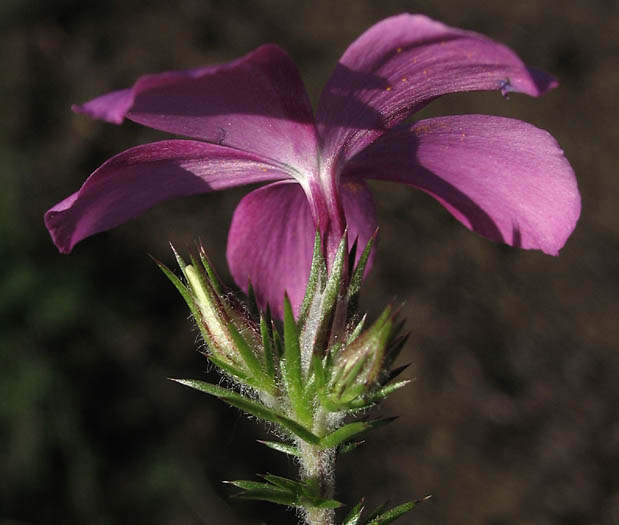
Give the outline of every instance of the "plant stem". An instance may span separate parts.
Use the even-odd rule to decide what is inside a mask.
[[[334,466],[335,454],[333,449],[320,449],[316,446],[305,443],[301,445],[301,473],[303,478],[316,486],[320,497],[326,499],[332,499],[334,490]],[[305,512],[306,525],[335,525],[335,513],[333,509],[324,509],[313,507],[304,508]]]
[[[335,456],[335,448],[323,449],[305,442],[300,442],[299,446],[302,478],[315,486],[320,497],[324,499],[333,499],[335,480],[334,473]],[[313,507],[304,508],[306,525],[335,525],[335,511],[331,509],[325,509]],[[327,424],[325,411],[319,408],[314,419],[314,432],[321,436],[325,431]]]

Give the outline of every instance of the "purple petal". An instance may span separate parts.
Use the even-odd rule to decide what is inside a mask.
[[[227,257],[231,273],[238,286],[246,292],[251,281],[260,307],[265,308],[268,302],[275,315],[282,318],[284,294],[286,291],[296,312],[303,299],[311,262],[315,232],[315,227],[307,198],[300,184],[283,181],[254,190],[242,199],[235,211],[229,233],[227,252]]]
[[[374,200],[371,192],[367,184],[362,180],[346,178],[342,182],[340,189],[342,202],[347,222],[349,247],[356,239],[358,244],[356,256],[357,263],[364,248],[378,227],[376,215],[376,209]],[[365,273],[366,275],[371,268],[373,263],[375,250],[371,251]]]
[[[555,256],[573,231],[580,213],[580,197],[573,171],[559,146],[550,134],[531,125],[514,119],[476,115],[464,115],[430,119],[391,130],[350,161],[344,170],[344,175],[359,176],[404,183],[421,189],[433,196],[468,228],[492,240],[528,249],[538,249]]]
[[[223,189],[246,184],[291,177],[257,155],[225,147],[201,142],[184,140],[170,140],[139,146],[126,151],[108,160],[92,174],[78,191],[56,205],[45,213],[45,223],[58,249],[64,253],[69,252],[77,242],[88,236],[110,229],[135,217],[159,202],[173,198]]]
[[[181,71],[175,71],[143,76],[129,89],[106,94],[73,109],[77,112],[118,124],[125,117],[149,127],[218,144],[230,146],[263,155],[300,168],[315,168],[316,142],[311,104],[295,65],[286,53],[275,45],[265,45],[237,60],[226,64]]]
[[[230,269],[237,285],[246,292],[251,280],[259,305],[263,308],[269,303],[275,315],[281,317],[283,313],[283,298],[286,291],[296,312],[303,300],[311,263],[316,226],[307,197],[301,186],[290,181],[281,181],[255,190],[243,198],[235,211],[229,233],[227,256]],[[348,223],[348,237],[351,244],[357,237],[360,248],[357,252],[357,261],[363,248],[376,229],[376,216],[374,204],[369,188],[363,181],[348,180],[341,186],[342,202]]]
[[[336,155],[341,147],[343,158],[349,158],[383,132],[403,120],[435,98],[448,93],[484,90],[500,90],[505,94],[512,91],[537,96],[557,84],[550,75],[527,68],[509,48],[477,33],[452,28],[421,15],[402,14],[384,20],[373,26],[349,46],[329,80],[321,97],[317,113],[317,124],[327,157]]]

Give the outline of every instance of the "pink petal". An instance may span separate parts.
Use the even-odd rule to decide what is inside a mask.
[[[146,75],[137,80],[132,88],[106,94],[73,109],[77,112],[118,124],[125,117],[149,127],[218,144],[225,145],[256,153],[299,168],[315,168],[316,142],[312,111],[309,99],[295,65],[286,53],[275,45],[265,45],[239,59],[223,65]]]
[[[348,241],[351,248],[353,242],[357,239],[357,245],[356,262],[358,262],[363,250],[378,227],[376,213],[375,203],[371,192],[368,186],[363,180],[347,178],[342,181],[340,189],[341,197],[346,219],[348,230]],[[372,250],[365,272],[366,276],[373,264],[375,250]]]
[[[282,317],[284,292],[286,291],[296,312],[303,300],[311,263],[316,227],[306,195],[300,185],[282,180],[253,191],[241,200],[234,214],[229,234],[227,256],[230,269],[237,285],[246,292],[251,281],[260,306],[265,309],[267,302],[276,316]],[[360,247],[357,253],[357,260],[364,246],[376,229],[376,217],[374,203],[369,189],[363,181],[346,180],[341,188],[343,205],[348,223],[348,237],[351,244],[357,237]]]
[[[93,234],[110,229],[137,216],[159,202],[173,198],[223,189],[246,184],[290,177],[290,175],[256,155],[226,147],[201,142],[184,140],[170,140],[139,146],[126,151],[108,160],[92,174],[78,191],[56,205],[45,213],[45,223],[58,249],[64,253],[69,252],[77,242]]]
[[[553,137],[545,131],[518,120],[478,115],[463,115],[430,119],[391,130],[349,162],[343,175],[359,176],[404,183],[421,189],[433,196],[468,228],[492,240],[528,249],[538,249],[555,256],[573,231],[580,213],[580,197],[573,171]]]
[[[227,257],[231,273],[238,286],[246,292],[251,281],[260,307],[265,308],[268,303],[275,315],[282,318],[284,294],[286,291],[296,312],[302,301],[311,263],[315,230],[315,226],[306,195],[299,184],[283,181],[268,185],[253,191],[242,199],[233,216],[228,238]]]
[[[513,91],[536,96],[557,85],[550,75],[527,68],[509,48],[477,33],[452,28],[421,15],[402,14],[384,20],[373,26],[349,46],[329,80],[320,100],[316,119],[327,157],[335,155],[344,147],[343,158],[349,158],[387,129],[400,122],[438,96],[455,92],[486,90],[501,90],[504,94]]]

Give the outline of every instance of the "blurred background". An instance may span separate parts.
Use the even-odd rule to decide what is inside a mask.
[[[0,182],[0,524],[221,524],[296,523],[295,514],[272,505],[235,500],[221,479],[251,479],[258,473],[294,474],[294,464],[254,441],[265,436],[254,423],[215,400],[166,381],[168,376],[214,379],[197,350],[197,336],[181,298],[146,255],[172,263],[167,241],[184,246],[201,236],[224,279],[231,284],[224,256],[228,224],[244,189],[186,199],[157,207],[136,221],[83,242],[68,256],[58,254],[43,226],[43,212],[76,189],[101,162],[126,148],[166,136],[128,122],[119,128],[70,113],[70,105],[131,84],[140,74],[229,61],[268,41],[282,45],[296,61],[314,101],[341,53],[358,34],[381,18],[404,11],[424,13],[452,25],[481,32],[512,46],[528,64],[553,72],[562,86],[540,100],[489,93],[448,96],[432,104],[421,116],[463,113],[484,113],[516,117],[549,130],[560,142],[578,175],[584,210],[576,231],[558,258],[492,244],[468,232],[429,196],[394,185],[374,185],[382,233],[376,262],[365,291],[364,306],[373,315],[394,297],[403,301],[412,335],[401,359],[414,383],[383,404],[383,415],[402,415],[395,424],[368,436],[367,443],[338,462],[338,498],[352,505],[366,494],[369,507],[390,498],[394,504],[430,494],[434,497],[401,520],[417,524],[558,525],[619,523],[619,199],[615,149],[619,141],[619,121],[616,104],[619,87],[619,10],[615,0],[488,2],[484,0],[368,1],[203,0],[151,1],[2,0],[0,7]]]

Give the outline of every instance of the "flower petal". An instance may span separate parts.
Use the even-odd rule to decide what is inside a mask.
[[[311,262],[315,232],[315,227],[307,198],[300,184],[283,181],[268,185],[253,191],[242,199],[233,216],[228,238],[227,257],[231,273],[238,286],[247,293],[249,281],[252,284],[260,307],[265,308],[268,302],[275,315],[282,318],[284,293],[288,295],[296,312],[303,299]]]
[[[405,183],[423,190],[436,198],[466,227],[492,240],[528,249],[538,249],[555,256],[573,231],[580,213],[580,197],[573,171],[551,134],[518,120],[480,115],[464,115],[429,119],[391,130],[350,161],[343,174]]]
[[[364,249],[371,237],[376,231],[378,226],[377,221],[375,203],[371,192],[368,186],[363,180],[347,178],[342,181],[340,188],[342,202],[346,218],[348,233],[348,241],[350,247],[356,239],[357,241],[356,263],[358,261]],[[366,276],[373,263],[375,250],[371,251],[365,272]]]
[[[536,96],[557,85],[550,75],[527,68],[509,48],[477,33],[455,29],[421,15],[402,14],[383,20],[369,29],[348,47],[330,78],[320,99],[316,120],[326,156],[335,156],[340,148],[344,148],[343,158],[349,158],[387,129],[397,124],[438,96],[456,92],[500,89],[504,94],[513,91]]]
[[[267,156],[302,169],[315,167],[316,140],[311,104],[295,65],[286,53],[275,45],[264,45],[240,59],[223,65],[146,75],[137,80],[132,88],[106,94],[79,106],[74,106],[74,111],[115,123],[121,123],[125,117],[149,127],[218,144],[226,145]]]
[[[231,148],[196,141],[180,140],[170,140],[139,146],[126,151],[108,160],[89,177],[79,191],[57,204],[45,213],[45,223],[58,249],[64,253],[69,252],[77,242],[88,236],[110,229],[135,217],[159,202],[172,198],[208,192],[246,184],[291,177],[259,156]]]
[[[229,233],[227,255],[230,270],[237,285],[246,292],[251,281],[261,309],[269,304],[274,314],[282,318],[284,293],[288,294],[295,313],[302,303],[310,270],[316,226],[307,197],[301,186],[291,181],[280,181],[255,190],[243,198],[235,211]],[[342,186],[342,202],[348,223],[349,244],[358,238],[357,261],[369,239],[377,228],[374,202],[370,190],[365,182],[357,180],[346,180]],[[366,273],[370,268],[373,257],[371,256]]]

